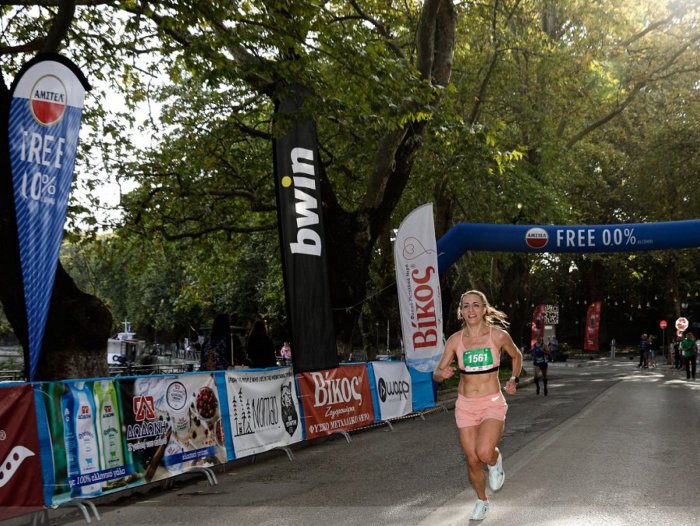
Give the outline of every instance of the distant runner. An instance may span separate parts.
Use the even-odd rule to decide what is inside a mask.
[[[548,395],[547,375],[549,350],[543,345],[543,341],[540,336],[533,347],[532,352],[534,375],[534,380],[536,387],[536,394],[540,395],[540,378],[542,379],[544,390],[544,396]]]

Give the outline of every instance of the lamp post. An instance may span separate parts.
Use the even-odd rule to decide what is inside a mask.
[[[662,348],[664,359],[666,356],[665,337],[665,333],[667,326],[667,321],[665,320],[661,320],[659,324],[659,326],[662,331]]]
[[[388,356],[390,353],[390,322],[387,318],[386,340],[386,352]]]

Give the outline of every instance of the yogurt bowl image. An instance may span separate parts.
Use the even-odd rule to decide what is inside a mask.
[[[195,397],[195,409],[200,418],[206,421],[209,421],[217,416],[218,412],[218,400],[215,393],[211,387],[207,386],[200,388]]]

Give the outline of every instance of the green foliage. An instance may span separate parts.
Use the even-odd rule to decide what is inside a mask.
[[[178,337],[208,324],[215,312],[227,311],[245,323],[259,316],[284,323],[284,298],[277,238],[271,140],[290,122],[284,115],[273,123],[274,103],[294,83],[310,90],[304,111],[316,119],[325,174],[325,206],[336,203],[355,220],[363,216],[371,181],[381,164],[394,160],[379,146],[389,132],[426,127],[410,163],[410,178],[373,251],[364,304],[335,306],[362,312],[365,338],[379,321],[399,325],[392,284],[391,232],[414,207],[432,200],[443,229],[461,221],[514,224],[599,224],[690,219],[700,210],[693,174],[700,168],[698,77],[698,6],[691,2],[588,1],[459,2],[455,52],[449,86],[442,88],[425,81],[416,68],[416,32],[423,7],[420,2],[209,2],[178,0],[166,3],[125,1],[79,7],[63,52],[77,62],[95,85],[85,104],[85,130],[74,187],[83,197],[72,202],[64,262],[82,287],[109,302],[116,321],[128,317],[143,333]],[[603,296],[621,323],[632,315],[613,304],[657,305],[648,318],[678,314],[681,301],[700,287],[696,250],[669,253],[590,255],[467,254],[449,273],[450,293],[479,287],[514,317],[537,302],[558,302],[573,321],[586,302]],[[6,51],[46,35],[55,10],[29,5],[1,8],[0,67],[8,79],[34,51]],[[117,222],[103,225],[96,196],[107,177],[125,184]],[[114,90],[124,95],[123,107],[107,95]]]

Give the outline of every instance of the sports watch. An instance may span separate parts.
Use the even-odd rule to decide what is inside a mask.
[[[511,376],[510,379],[512,381],[517,385],[519,384],[519,377],[517,376]]]

